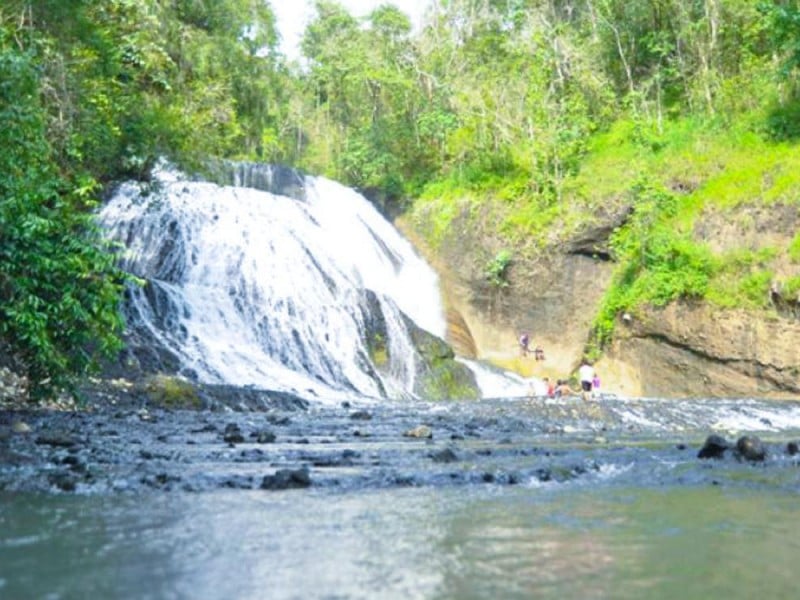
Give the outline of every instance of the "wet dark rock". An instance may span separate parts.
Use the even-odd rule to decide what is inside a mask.
[[[225,479],[221,482],[221,487],[233,489],[253,489],[254,485],[253,477],[248,476],[232,476]]]
[[[737,455],[742,459],[753,462],[760,462],[765,460],[767,455],[767,451],[765,446],[757,436],[742,436],[737,440],[736,449]]]
[[[459,459],[458,455],[450,448],[446,448],[439,451],[430,454],[430,456],[434,462],[441,463],[449,463],[458,461]]]
[[[372,420],[372,414],[365,410],[364,410],[354,412],[350,415],[350,419],[355,420]]]
[[[269,414],[266,418],[269,423],[273,425],[277,425],[281,426],[283,425],[287,425],[291,423],[291,419],[286,415]]]
[[[223,441],[229,444],[243,443],[245,439],[238,425],[234,423],[230,423],[226,425],[223,434]]]
[[[730,448],[731,444],[724,438],[716,434],[711,434],[706,440],[704,445],[697,454],[698,458],[703,459],[713,458],[718,459],[724,457],[724,452]]]
[[[238,462],[257,462],[265,460],[265,454],[262,450],[257,448],[242,450],[239,455],[239,458],[235,460]]]
[[[87,466],[78,456],[74,455],[67,455],[60,460],[60,464],[68,466],[71,472],[80,473],[87,473]]]
[[[271,431],[267,430],[258,430],[260,431],[253,432],[250,437],[255,439],[256,442],[260,444],[267,444],[276,442],[277,437],[275,433]]]
[[[241,161],[221,160],[209,160],[205,166],[204,173],[205,178],[221,185],[227,185],[243,187],[250,187],[275,194],[282,195],[301,200],[306,199],[305,182],[305,177],[302,172],[290,167]]]
[[[172,485],[181,481],[181,477],[165,472],[161,472],[155,475],[148,475],[142,478],[141,479],[141,483],[149,487],[171,489]]]
[[[54,473],[51,473],[48,477],[49,482],[54,486],[63,491],[68,492],[73,492],[76,490],[78,479],[75,475],[65,472],[58,472]]]
[[[53,433],[39,435],[36,439],[36,443],[42,445],[47,445],[55,447],[70,447],[75,445],[79,442],[68,433],[55,432]]]
[[[401,475],[397,474],[392,477],[389,482],[399,487],[414,487],[417,483],[414,477],[409,475]]]
[[[533,473],[540,482],[548,482],[553,479],[552,472],[549,468],[540,468]]]
[[[217,432],[217,427],[212,424],[207,424],[202,427],[193,429],[190,430],[190,433],[195,434],[200,433],[213,432]]]
[[[795,441],[788,442],[786,447],[786,451],[789,455],[794,456],[800,452],[800,445]]]
[[[260,488],[267,490],[281,490],[302,488],[306,488],[311,485],[311,481],[308,469],[304,467],[299,469],[280,469],[275,474],[264,476]]]

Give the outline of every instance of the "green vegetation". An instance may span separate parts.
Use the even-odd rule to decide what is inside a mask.
[[[150,403],[156,406],[177,409],[199,409],[202,403],[196,387],[190,382],[182,378],[175,376],[157,375],[150,378],[146,384],[145,389]]]
[[[286,163],[363,188],[377,189],[405,209],[411,196],[411,220],[434,247],[466,219],[485,228],[500,252],[485,266],[487,279],[500,288],[510,282],[507,266],[555,247],[571,234],[613,212],[632,215],[611,240],[616,273],[596,319],[596,351],[610,339],[618,313],[683,299],[751,309],[769,309],[769,290],[775,278],[783,282],[782,293],[796,288],[796,275],[785,268],[800,263],[799,237],[776,248],[752,239],[746,247],[711,248],[696,224],[706,217],[747,227],[743,206],[775,207],[800,202],[800,8],[796,0],[578,0],[569,4],[531,0],[434,0],[421,31],[413,31],[408,17],[388,3],[359,20],[334,1],[318,0],[302,41],[303,65],[290,64],[280,53],[271,5],[261,0],[5,0],[0,9],[0,335],[40,394],[63,386],[117,346],[120,323],[115,304],[124,283],[90,216],[107,186],[122,178],[146,178],[161,156],[186,169],[200,169],[208,157]]]
[[[800,234],[798,232],[792,240],[788,248],[788,254],[792,262],[796,263],[800,263]]]
[[[389,363],[389,350],[385,336],[381,333],[377,332],[373,332],[367,339],[367,348],[373,363],[379,368],[386,367]]]
[[[678,198],[662,189],[655,189],[641,183],[632,190],[631,202],[635,207],[633,215],[612,239],[612,248],[618,261],[612,286],[606,295],[594,325],[596,335],[594,353],[610,340],[617,314],[634,311],[642,305],[662,306],[678,298],[703,298],[707,293],[710,280],[716,270],[716,264],[710,251],[704,246],[693,241],[691,237],[673,226],[673,221],[680,208]]]
[[[420,394],[423,398],[434,401],[443,400],[477,400],[480,396],[480,392],[465,376],[464,367],[452,359],[435,360],[431,366],[431,370],[423,374],[419,385],[422,389]]]
[[[93,212],[107,184],[124,177],[145,177],[161,155],[187,166],[199,164],[209,156],[265,156],[263,140],[277,136],[277,72],[274,50],[277,41],[270,9],[258,0],[223,0],[211,3],[188,0],[166,3],[144,0],[5,0],[0,7],[0,203],[0,341],[5,342],[16,368],[28,376],[33,397],[48,395],[71,386],[74,378],[94,369],[100,357],[117,351],[122,323],[117,311],[124,280],[94,221]]]
[[[490,284],[495,287],[504,287],[509,285],[508,278],[508,268],[512,261],[512,255],[510,251],[506,250],[500,250],[497,254],[486,266],[486,277]]]
[[[31,395],[38,397],[69,385],[68,373],[83,372],[94,364],[94,350],[111,351],[117,347],[121,322],[116,311],[122,278],[113,265],[113,260],[88,212],[92,207],[96,181],[89,175],[78,171],[63,176],[55,165],[45,126],[46,117],[41,101],[36,65],[31,54],[11,51],[7,38],[0,37],[0,159],[0,331],[0,337],[12,341],[13,358],[29,375]]]

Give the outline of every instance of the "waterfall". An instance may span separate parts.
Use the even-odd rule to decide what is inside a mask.
[[[294,174],[290,182],[291,196],[280,194],[288,178],[276,178],[267,166],[230,173],[231,182],[260,188],[193,181],[167,168],[157,172],[154,186],[124,183],[102,209],[99,219],[109,236],[123,246],[122,267],[145,283],[128,291],[125,311],[129,326],[143,330],[180,360],[180,372],[206,383],[225,383],[335,397],[354,393],[375,398],[411,397],[417,370],[406,317],[434,336],[443,337],[446,325],[435,272],[416,255],[411,245],[358,193],[327,179]],[[369,345],[370,326],[377,320],[386,336],[379,357]]]

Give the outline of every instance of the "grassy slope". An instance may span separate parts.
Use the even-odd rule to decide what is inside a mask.
[[[719,252],[695,235],[696,222],[710,214],[724,214],[726,219],[740,219],[746,229],[748,212],[754,208],[800,203],[800,149],[796,142],[775,142],[758,132],[759,115],[738,118],[735,128],[688,118],[665,123],[661,130],[621,120],[608,130],[594,136],[578,173],[564,182],[561,202],[547,202],[526,192],[524,176],[518,175],[468,185],[448,180],[429,187],[413,209],[418,223],[426,222],[428,241],[435,246],[465,203],[496,214],[501,236],[516,257],[550,246],[596,219],[601,212],[631,204],[637,209],[634,217],[614,240],[617,274],[596,318],[600,346],[613,332],[614,315],[646,304],[663,305],[679,297],[696,297],[721,307],[768,309],[769,283],[778,275],[787,298],[794,298],[800,286],[800,233],[777,247],[742,247]]]

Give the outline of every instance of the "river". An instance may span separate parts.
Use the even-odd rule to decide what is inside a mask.
[[[68,454],[80,457],[94,477],[81,479],[73,491],[37,490],[35,469],[20,468],[0,481],[0,598],[192,598],[346,599],[369,598],[607,598],[794,597],[800,578],[796,564],[800,542],[800,466],[785,444],[800,437],[800,404],[746,400],[668,401],[607,398],[589,405],[578,400],[500,399],[448,404],[414,402],[316,407],[289,413],[202,413],[152,410],[144,421],[137,411],[83,416],[73,430],[96,432],[74,450],[44,446],[51,470]],[[729,453],[720,460],[700,460],[696,454],[710,431],[733,441],[745,433],[757,434],[768,446],[767,460],[754,464]],[[310,487],[275,491],[260,489],[261,478],[281,468],[309,468]],[[77,419],[28,416],[35,431],[60,430]],[[243,443],[223,444],[223,429],[234,424],[244,435]],[[250,434],[269,424],[276,440],[259,445]],[[409,438],[408,431],[422,424],[431,428],[431,438]],[[30,442],[11,437],[11,449],[25,456]]]

